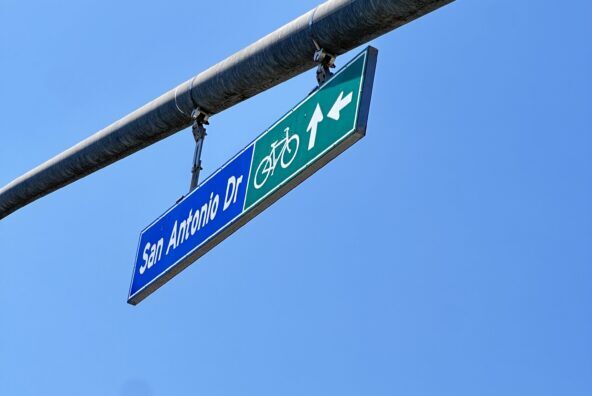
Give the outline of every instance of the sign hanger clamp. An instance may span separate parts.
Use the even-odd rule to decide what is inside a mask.
[[[192,175],[191,179],[189,192],[193,191],[197,187],[199,178],[200,171],[203,169],[201,165],[201,155],[205,138],[207,134],[204,125],[209,125],[209,121],[210,114],[197,107],[192,112],[191,116],[193,120],[192,128],[192,132],[196,143],[191,171]]]
[[[313,58],[314,62],[319,64],[316,71],[316,78],[319,87],[327,80],[334,74],[330,71],[331,68],[335,68],[335,62],[336,56],[333,54],[320,47],[316,40],[313,40],[316,50],[314,53]]]

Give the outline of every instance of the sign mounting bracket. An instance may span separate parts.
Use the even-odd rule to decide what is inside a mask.
[[[313,57],[314,62],[319,64],[316,71],[316,76],[317,82],[319,87],[328,79],[333,75],[329,68],[335,68],[335,62],[336,56],[333,54],[320,47],[316,40],[313,40],[316,48]]]
[[[200,171],[202,170],[201,161],[201,155],[205,138],[207,134],[204,125],[209,125],[208,121],[210,114],[197,107],[192,112],[191,116],[193,120],[192,131],[195,141],[195,149],[191,171],[192,175],[191,179],[189,192],[193,191],[197,187],[199,178]]]

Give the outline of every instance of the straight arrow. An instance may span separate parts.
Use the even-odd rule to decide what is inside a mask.
[[[310,136],[309,140],[308,149],[309,150],[313,148],[315,144],[316,136],[318,125],[324,118],[322,111],[319,104],[317,103],[315,110],[312,116],[307,128],[307,132],[310,132]]]

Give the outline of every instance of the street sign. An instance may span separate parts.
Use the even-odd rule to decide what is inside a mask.
[[[141,232],[127,303],[135,305],[188,266],[365,135],[377,55],[376,48],[367,47],[320,87],[309,95],[244,149],[204,181],[194,190],[153,222]]]

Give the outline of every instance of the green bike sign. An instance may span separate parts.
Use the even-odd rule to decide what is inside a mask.
[[[306,98],[255,140],[253,156],[244,210],[248,210],[308,169],[312,168],[302,179],[307,177],[360,138],[364,136],[365,132],[369,105],[376,61],[377,49],[368,47],[334,75],[331,79]]]

